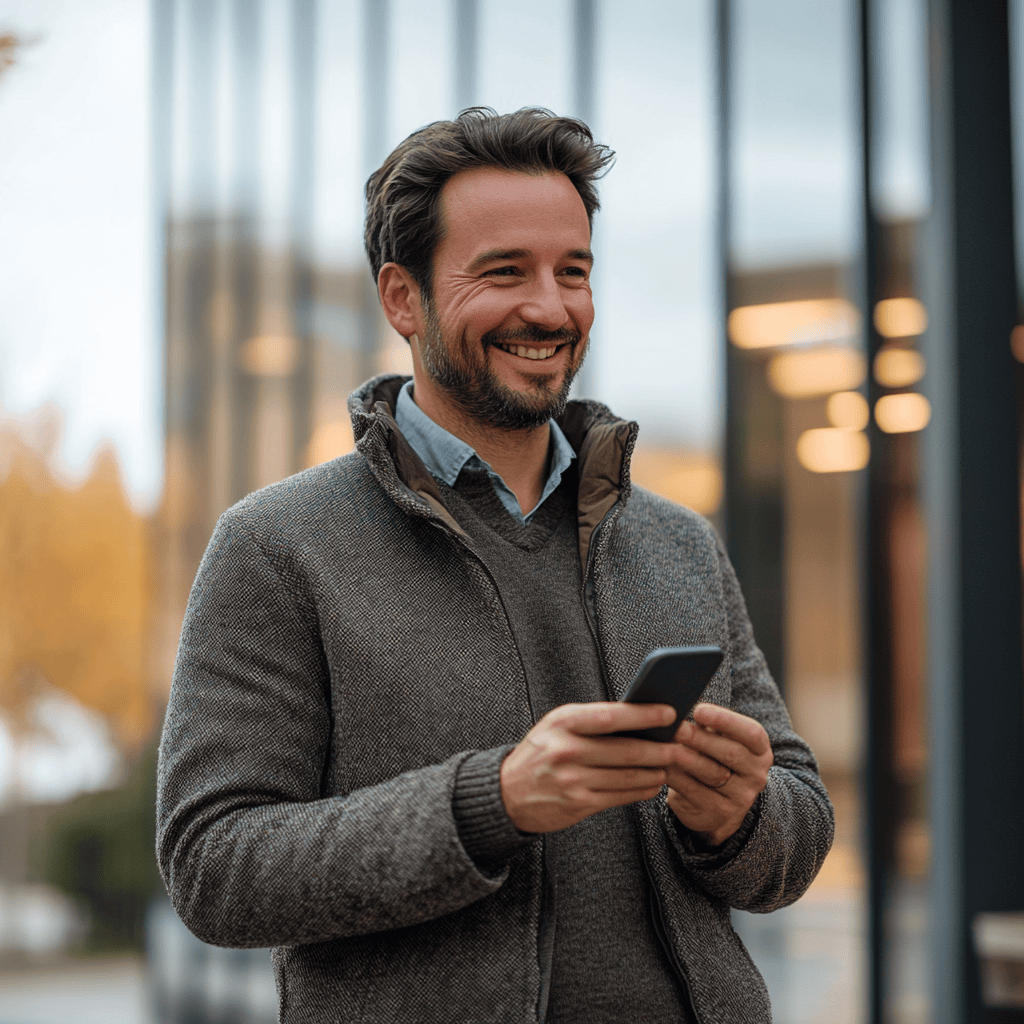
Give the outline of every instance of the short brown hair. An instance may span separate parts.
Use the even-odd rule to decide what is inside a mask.
[[[406,269],[419,286],[425,301],[431,297],[433,255],[443,235],[440,207],[441,191],[448,180],[459,172],[476,167],[494,167],[529,173],[562,172],[570,179],[583,201],[590,225],[599,206],[595,181],[609,170],[615,155],[608,147],[595,142],[589,127],[580,120],[558,116],[543,108],[527,108],[501,115],[486,106],[463,110],[454,121],[437,121],[415,132],[398,145],[367,181],[364,243],[375,282],[384,263],[394,262]]]

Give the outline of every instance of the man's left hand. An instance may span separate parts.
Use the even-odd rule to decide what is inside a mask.
[[[693,711],[693,721],[684,721],[677,730],[675,741],[679,746],[674,765],[667,770],[668,805],[684,825],[712,846],[719,846],[735,833],[766,784],[768,771],[774,761],[768,734],[759,722],[751,718],[713,704],[699,704]]]

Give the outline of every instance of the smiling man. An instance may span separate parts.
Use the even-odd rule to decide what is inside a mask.
[[[412,348],[414,377],[369,380],[350,399],[358,451],[252,495],[222,516],[198,574],[185,621],[161,749],[157,855],[176,909],[197,936],[222,945],[277,947],[273,954],[283,1022],[770,1022],[765,986],[730,925],[730,906],[765,912],[795,901],[810,884],[832,842],[832,812],[811,752],[795,732],[753,637],[734,574],[715,534],[699,516],[630,484],[629,463],[638,428],[597,403],[567,401],[593,323],[591,225],[598,206],[595,182],[612,158],[581,123],[534,109],[503,116],[478,108],[413,133],[367,182],[366,248],[385,315]],[[672,722],[670,707],[617,703],[645,655],[655,647],[714,644],[726,654],[691,718],[667,744],[613,734]]]

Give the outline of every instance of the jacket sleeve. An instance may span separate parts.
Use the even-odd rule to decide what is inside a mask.
[[[468,752],[340,796],[321,795],[331,738],[330,687],[315,610],[303,597],[302,586],[229,514],[220,521],[199,569],[185,616],[160,749],[157,802],[157,859],[172,902],[183,921],[199,938],[217,945],[247,947],[294,945],[403,927],[448,914],[496,890],[508,875],[507,865],[485,876],[460,843],[451,807],[455,778]]]
[[[766,913],[793,903],[808,889],[831,847],[834,831],[833,810],[809,746],[794,732],[787,709],[755,641],[736,575],[721,544],[716,537],[727,619],[731,680],[731,709],[759,721],[768,733],[774,756],[765,787],[736,834],[719,849],[708,852],[699,850],[661,796],[658,811],[683,864],[704,889],[736,909]]]

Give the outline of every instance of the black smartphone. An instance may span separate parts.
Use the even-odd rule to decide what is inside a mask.
[[[671,705],[677,711],[673,724],[655,728],[615,733],[621,736],[630,736],[664,742],[671,741],[681,721],[696,703],[725,656],[720,648],[712,646],[693,647],[660,648],[653,651],[645,658],[628,690],[620,700],[633,703],[662,703]]]

